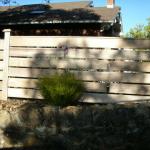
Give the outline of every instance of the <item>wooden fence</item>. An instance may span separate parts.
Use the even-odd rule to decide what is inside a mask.
[[[113,37],[87,37],[59,36],[61,37],[53,36],[10,36],[10,31],[5,29],[5,39],[0,41],[0,65],[1,93],[0,97],[6,101],[8,97],[15,98],[22,98],[43,99],[36,85],[38,77],[47,74],[52,74],[56,72],[62,72],[66,69],[74,73],[84,83],[86,90],[81,100],[83,102],[106,103],[111,102],[109,103],[131,101],[150,100],[150,40],[141,40],[125,39]]]

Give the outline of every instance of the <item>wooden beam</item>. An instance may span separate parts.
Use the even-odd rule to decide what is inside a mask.
[[[11,36],[10,45],[13,46],[27,46],[46,47],[56,47],[60,46],[77,47],[83,47],[102,48],[132,48],[145,49],[149,49],[150,47],[150,40],[141,40],[127,39],[112,37],[83,37],[75,36],[77,37],[69,36]]]
[[[89,93],[85,93],[81,99],[80,98],[80,102],[91,103],[116,103],[131,102],[131,103],[134,102],[150,101],[150,96],[136,96],[132,95],[112,94],[99,94]]]
[[[105,49],[107,50],[93,49],[89,49],[83,48],[85,49],[71,48],[67,49],[67,51],[66,51],[62,48],[11,48],[10,52],[10,56],[15,57],[32,57],[36,59],[41,58],[47,57],[48,58],[54,57],[56,58],[60,57],[65,58],[72,58],[85,59],[89,58],[94,59],[108,59],[125,60],[140,60],[149,61],[150,59],[150,51],[144,51],[126,50],[111,50]]]
[[[3,100],[7,100],[8,96],[8,73],[9,59],[9,54],[10,40],[10,31],[12,30],[8,29],[4,29],[6,30],[3,30],[4,34],[4,46],[3,61],[4,65],[3,66],[3,77],[2,92],[2,96]]]

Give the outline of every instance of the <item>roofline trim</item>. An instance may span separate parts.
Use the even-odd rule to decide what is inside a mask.
[[[11,23],[0,23],[0,25],[19,25],[23,24],[21,25],[28,24],[56,24],[65,23],[63,24],[72,23],[114,23],[115,21],[114,20],[108,21],[94,20],[90,20],[80,21],[76,20],[74,21],[70,20],[62,21],[55,20],[51,21],[47,21],[43,22],[45,21],[41,22],[38,21],[34,22],[25,22]]]

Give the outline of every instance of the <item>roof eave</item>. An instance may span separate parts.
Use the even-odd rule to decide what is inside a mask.
[[[0,25],[19,25],[34,24],[58,24],[65,23],[63,24],[74,23],[113,23],[116,21],[112,20],[108,21],[96,20],[86,20],[84,21],[80,20],[82,21],[76,20],[72,21],[72,20],[61,21],[57,20],[52,20],[54,21],[45,21],[39,22],[41,21],[32,22],[34,21],[30,22],[22,22],[12,23],[14,22],[6,23],[0,23]]]

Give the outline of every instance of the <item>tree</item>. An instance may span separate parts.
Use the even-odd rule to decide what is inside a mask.
[[[140,39],[150,39],[150,18],[148,18],[147,21],[148,21],[147,25],[143,26],[145,25],[136,25],[136,27],[129,29],[131,30],[127,33],[126,37]]]
[[[43,0],[47,3],[50,3],[51,0]]]
[[[16,4],[17,2],[13,0],[0,0],[0,3],[4,5],[8,5],[6,4],[10,5],[12,2],[12,4]]]

